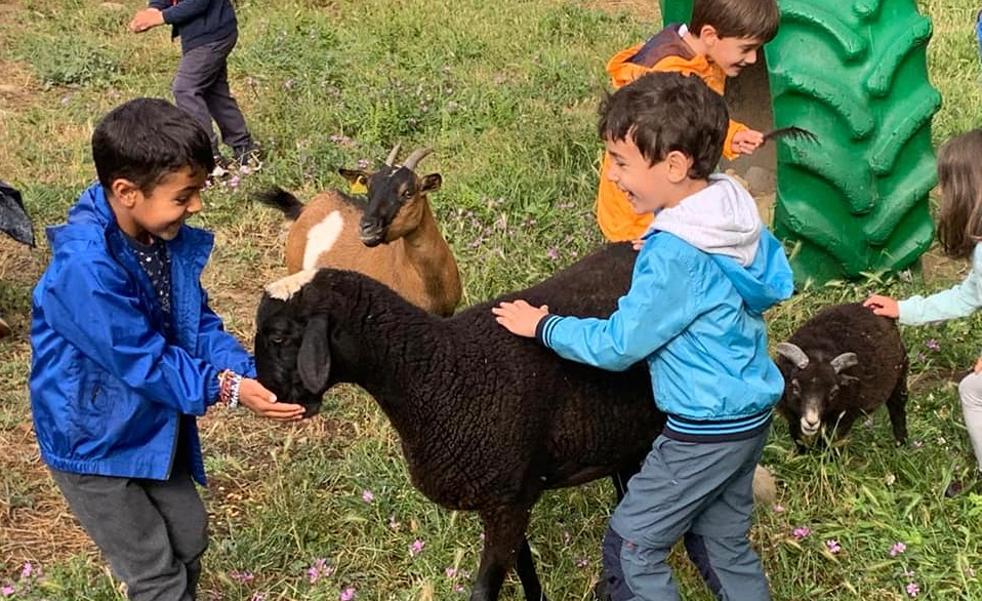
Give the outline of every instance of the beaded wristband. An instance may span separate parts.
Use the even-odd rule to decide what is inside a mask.
[[[219,373],[218,377],[219,381],[219,401],[224,404],[230,409],[236,408],[239,403],[239,392],[242,376],[227,369]]]
[[[234,373],[231,376],[230,395],[228,401],[228,409],[235,409],[239,403],[239,393],[242,376]]]

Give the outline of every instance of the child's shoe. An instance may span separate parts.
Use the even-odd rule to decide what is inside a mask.
[[[238,171],[242,175],[247,175],[258,171],[263,167],[262,155],[259,147],[254,145],[244,149],[237,149],[235,152],[235,160]]]
[[[229,173],[232,167],[230,161],[219,153],[214,156],[215,167],[209,175],[210,178],[214,180],[220,179]]]

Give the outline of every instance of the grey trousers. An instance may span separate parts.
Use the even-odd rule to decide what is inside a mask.
[[[135,601],[194,601],[197,583],[201,570],[200,558],[207,546],[207,513],[188,471],[175,469],[170,479],[166,481],[83,475],[51,470],[54,480],[66,498],[73,513],[108,561],[115,575],[127,585],[128,599]]]
[[[218,124],[224,143],[231,147],[237,155],[252,149],[252,140],[241,111],[229,88],[227,70],[227,58],[236,44],[238,34],[232,34],[225,39],[195,47],[183,55],[172,86],[176,105],[190,113],[207,131],[211,140],[213,151],[218,154],[218,140],[212,125],[212,118]]]
[[[756,466],[760,459],[769,428],[747,440],[723,442],[682,442],[662,436],[657,438],[640,472],[630,480],[627,494],[614,512],[603,546],[604,572],[612,601],[670,601],[679,599],[679,593],[666,559],[674,544],[684,537],[688,554],[717,598],[728,601],[766,601],[770,599],[767,581],[761,564],[748,539],[753,503],[752,483]]]
[[[982,472],[982,375],[973,372],[960,381],[959,392],[965,424],[970,438],[979,471]]]

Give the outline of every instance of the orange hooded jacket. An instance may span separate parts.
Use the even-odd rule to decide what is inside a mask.
[[[607,66],[614,88],[618,89],[649,73],[656,72],[679,72],[686,75],[697,75],[714,91],[721,95],[724,91],[726,75],[718,65],[709,62],[705,55],[697,55],[682,38],[685,32],[679,24],[672,24],[645,42],[620,51],[611,58]],[[596,207],[597,221],[606,239],[613,242],[639,239],[653,221],[653,215],[649,213],[639,215],[634,212],[623,193],[607,178],[608,160],[605,152],[601,171]],[[729,160],[737,156],[731,149],[734,134],[749,128],[743,124],[730,120],[722,155]]]

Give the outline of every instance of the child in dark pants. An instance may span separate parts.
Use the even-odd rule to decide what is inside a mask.
[[[303,407],[277,403],[274,395],[255,380],[254,360],[224,328],[221,319],[210,309],[199,279],[214,243],[211,233],[184,225],[185,220],[202,209],[201,192],[213,163],[207,134],[188,114],[163,100],[138,98],[111,111],[93,131],[92,150],[99,181],[86,189],[69,212],[67,223],[47,230],[53,257],[32,294],[30,397],[35,430],[42,457],[77,518],[127,587],[130,600],[193,600],[207,538],[207,515],[193,482],[206,483],[195,419],[217,402],[233,407],[240,403],[261,416],[282,420],[301,419]]]
[[[783,394],[784,380],[767,352],[767,334],[762,312],[792,294],[792,274],[781,244],[763,227],[752,196],[730,177],[712,173],[721,155],[728,120],[724,101],[698,78],[670,72],[645,75],[614,93],[602,108],[599,129],[609,160],[606,175],[623,192],[636,213],[659,213],[645,236],[633,273],[631,288],[608,319],[562,317],[518,300],[492,309],[500,324],[515,334],[532,337],[564,358],[619,372],[640,361],[647,361],[658,407],[668,416],[666,425],[614,513],[603,545],[606,588],[613,601],[671,601],[680,597],[666,560],[673,545],[685,536],[687,550],[718,599],[760,601],[769,599],[767,580],[748,539],[753,504],[752,481],[770,426],[772,407]]]
[[[227,70],[227,59],[237,41],[237,19],[230,0],[150,0],[149,7],[137,13],[129,25],[132,32],[140,33],[163,24],[172,24],[172,37],[181,37],[182,57],[172,88],[176,105],[191,114],[208,133],[217,167],[214,175],[219,176],[231,165],[223,159],[211,122],[212,118],[218,124],[224,143],[232,148],[234,164],[253,170],[261,168],[259,155],[238,105],[229,88]]]

